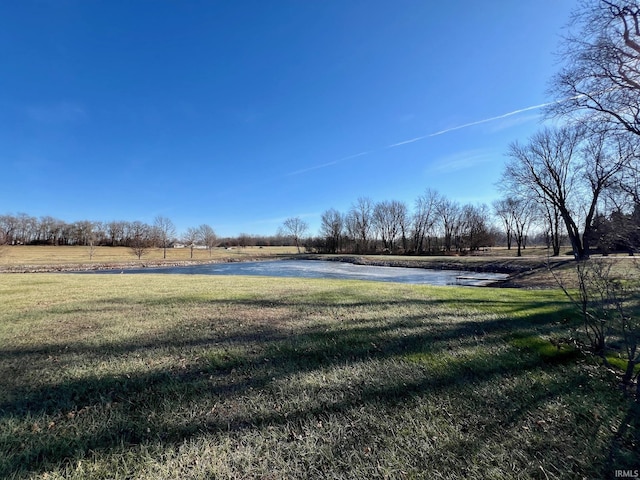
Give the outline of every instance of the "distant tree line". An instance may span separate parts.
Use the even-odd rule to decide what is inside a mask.
[[[290,240],[288,244],[299,246],[303,244],[306,250],[323,253],[352,253],[359,254],[380,253],[420,255],[450,253],[466,253],[505,243],[505,236],[496,225],[491,209],[485,204],[464,204],[451,200],[431,189],[428,189],[413,202],[412,208],[404,202],[396,200],[387,200],[376,202],[367,197],[359,197],[345,213],[332,208],[322,212],[320,229],[316,237],[308,236],[308,227],[299,217],[292,217],[285,220],[280,228],[278,238]]]
[[[404,202],[396,200],[374,201],[367,197],[359,197],[345,213],[332,208],[322,212],[320,228],[316,236],[311,235],[305,222],[296,216],[286,219],[276,234],[269,236],[240,233],[237,237],[218,238],[213,228],[206,224],[190,228],[179,236],[170,219],[158,215],[152,224],[139,221],[113,221],[105,222],[85,220],[68,223],[50,216],[34,217],[24,213],[0,215],[0,244],[106,246],[129,247],[139,259],[149,248],[163,248],[165,257],[167,248],[176,244],[193,249],[206,248],[211,252],[212,247],[293,246],[310,252],[367,254],[379,253],[425,255],[458,253],[463,254],[498,245],[516,248],[519,256],[528,244],[545,245],[557,256],[564,241],[579,242],[583,249],[595,248],[605,254],[617,251],[634,252],[640,245],[640,204],[631,196],[623,194],[621,183],[627,176],[620,175],[601,189],[597,199],[586,202],[592,184],[586,172],[598,173],[583,162],[584,173],[573,172],[576,178],[570,179],[572,197],[567,196],[565,208],[574,224],[574,239],[567,235],[566,218],[557,202],[549,201],[533,187],[525,188],[515,180],[511,164],[507,164],[502,184],[506,195],[492,203],[492,209],[484,204],[460,204],[429,188],[415,200],[411,208]],[[512,144],[513,155],[519,155],[518,144]]]
[[[495,245],[500,233],[494,225],[490,210],[486,205],[460,204],[447,198],[432,190],[427,190],[415,200],[412,209],[404,202],[396,200],[388,200],[376,202],[367,197],[359,197],[345,213],[332,208],[322,213],[319,236],[311,239],[306,248],[325,253],[358,253],[429,254],[447,252],[468,252]]]
[[[50,216],[45,216],[38,218],[21,213],[16,215],[0,215],[0,244],[19,245],[57,245],[130,247],[139,258],[150,248],[155,247],[163,248],[166,258],[166,249],[178,241],[175,227],[169,218],[157,215],[152,224],[139,221],[114,221],[104,222],[87,220],[77,221],[69,223]],[[210,249],[217,245],[217,238],[214,230],[207,223],[195,228],[189,229],[184,236],[188,246],[198,245]]]

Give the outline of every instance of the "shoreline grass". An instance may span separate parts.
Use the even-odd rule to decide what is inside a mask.
[[[565,334],[574,318],[561,292],[419,286],[344,280],[314,280],[237,277],[137,275],[0,274],[0,477],[5,478],[477,478],[611,478],[615,469],[638,468],[638,413],[634,404],[611,386],[612,378],[569,349],[551,348],[549,339]]]

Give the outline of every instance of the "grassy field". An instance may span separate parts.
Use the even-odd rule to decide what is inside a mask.
[[[14,246],[5,245],[0,247],[0,266],[24,265],[79,264],[84,263],[88,264],[114,262],[155,262],[163,260],[163,248],[150,248],[139,261],[135,255],[129,247],[94,247],[91,256],[89,247],[79,246],[51,246],[47,245],[31,246],[18,245]],[[264,257],[293,254],[297,252],[296,247],[233,247],[228,249],[220,247],[216,247],[209,251],[205,249],[193,249],[193,259],[197,261],[208,261],[212,259],[228,259],[250,257]],[[462,257],[468,262],[473,263],[482,262],[489,258],[516,258],[516,250],[497,247],[489,250]],[[437,264],[457,257],[443,256],[428,256],[414,257],[383,255],[376,255],[371,258],[384,259],[407,259],[420,262],[430,262]],[[189,248],[168,248],[166,261],[186,261],[191,260],[191,252]],[[535,247],[523,251],[524,259],[544,259],[549,251],[545,248]],[[566,260],[569,250],[565,250],[561,258]]]
[[[351,281],[192,276],[132,275],[0,274],[0,478],[96,479],[119,478],[274,478],[467,478],[514,479],[613,478],[615,469],[640,469],[638,410],[612,385],[613,379],[573,351],[554,347],[549,339],[566,334],[573,318],[561,293],[551,290],[486,289],[415,286]]]
[[[24,266],[83,264],[91,265],[109,263],[128,263],[143,264],[163,262],[163,248],[150,248],[139,261],[130,248],[124,247],[95,247],[91,256],[89,247],[75,246],[6,246],[0,246],[0,269]],[[198,261],[247,259],[245,258],[277,256],[296,252],[296,247],[255,247],[235,248],[230,249],[220,248],[215,248],[210,251],[203,249],[193,249],[193,260]],[[168,248],[166,262],[180,262],[192,260],[190,248]]]

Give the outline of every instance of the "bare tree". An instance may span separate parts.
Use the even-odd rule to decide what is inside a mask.
[[[238,235],[237,240],[239,246],[243,248],[254,245],[254,240],[252,235],[244,232],[243,232]]]
[[[494,210],[501,219],[507,230],[508,242],[508,249],[510,249],[512,240],[515,239],[517,247],[517,257],[522,256],[522,250],[525,244],[525,239],[536,212],[531,200],[524,197],[509,196],[509,197],[494,202]]]
[[[53,245],[59,245],[65,225],[63,221],[50,216],[44,216],[39,218],[38,227],[38,240]]]
[[[636,372],[636,367],[640,362],[640,320],[638,316],[638,297],[637,284],[628,280],[632,276],[628,274],[617,276],[614,272],[613,263],[604,259],[591,259],[576,264],[576,272],[577,288],[568,288],[565,282],[556,277],[563,291],[581,313],[582,321],[582,328],[574,332],[570,340],[582,350],[599,357],[604,365],[610,368],[610,358],[617,358],[623,362],[624,372],[620,377],[622,387],[626,390],[631,389],[635,381],[635,399],[640,403],[640,372]]]
[[[437,213],[439,217],[439,221],[444,241],[445,251],[450,252],[457,243],[456,237],[458,236],[460,224],[460,205],[456,202],[441,196],[437,206]]]
[[[154,232],[157,237],[160,244],[163,249],[163,258],[166,259],[166,250],[168,245],[173,238],[176,234],[176,229],[173,223],[169,218],[162,216],[156,216],[154,220]]]
[[[322,213],[321,220],[320,234],[325,238],[327,250],[331,253],[336,253],[340,251],[344,227],[344,218],[342,214],[333,208]]]
[[[551,113],[594,121],[608,130],[621,128],[636,135],[640,135],[640,8],[637,0],[587,0],[580,3],[572,18],[571,29],[565,39],[561,52],[565,65],[552,81],[552,91],[558,100],[549,109]]]
[[[406,224],[407,210],[406,204],[398,201],[384,201],[376,204],[373,210],[372,217],[372,222],[379,235],[385,247],[389,252],[393,253],[396,240],[403,230],[403,226]]]
[[[352,207],[347,215],[347,228],[350,234],[356,243],[356,251],[359,253],[365,253],[368,249],[371,235],[372,225],[373,203],[368,197],[360,197]]]
[[[512,209],[512,214],[514,229],[514,235],[517,246],[517,255],[518,257],[522,256],[522,251],[526,245],[526,241],[529,229],[535,217],[536,213],[535,207],[532,201],[526,198],[517,198],[511,203]]]
[[[195,245],[199,238],[199,234],[198,229],[193,227],[189,227],[183,235],[182,239],[185,244],[190,247],[190,258],[193,259],[193,252]]]
[[[215,247],[217,241],[217,237],[212,227],[207,224],[203,224],[198,227],[198,236],[203,245],[205,245],[209,253],[210,258],[211,256],[213,247]]]
[[[630,156],[622,150],[616,150],[615,145],[617,137],[612,137],[612,144],[604,133],[593,133],[585,138],[584,130],[568,127],[564,127],[555,130],[545,129],[535,134],[525,146],[516,143],[510,144],[509,157],[503,176],[503,183],[511,185],[514,191],[529,192],[531,199],[541,199],[557,208],[562,218],[576,259],[589,258],[589,246],[588,241],[596,208],[603,192],[615,183],[615,178],[630,160]]]
[[[0,215],[0,244],[12,244],[15,240],[15,233],[17,226],[17,222],[15,217],[11,215]]]
[[[511,197],[495,200],[493,203],[493,209],[496,216],[501,220],[507,240],[507,250],[511,250],[513,235],[513,220],[511,204],[513,198]]]
[[[462,249],[467,248],[470,250],[477,250],[481,247],[491,246],[494,241],[494,233],[487,223],[489,216],[489,208],[484,204],[477,205],[467,204],[461,208],[459,218],[459,247]]]
[[[562,225],[563,224],[561,215],[558,207],[554,204],[549,202],[545,202],[544,199],[536,199],[537,215],[542,221],[545,226],[544,229],[547,248],[552,248],[552,256],[559,256],[560,252],[562,233],[563,230]]]
[[[95,242],[95,238],[96,222],[88,220],[81,220],[68,225],[68,236],[67,240],[69,244],[88,246],[91,241]]]
[[[25,213],[18,213],[15,219],[15,226],[14,235],[15,243],[23,244],[25,245],[30,243],[35,237],[38,223],[36,218],[32,217]]]
[[[106,224],[107,235],[109,238],[111,246],[122,245],[124,242],[125,238],[126,222],[122,221],[111,221]]]
[[[77,239],[79,244],[86,246],[88,251],[90,260],[92,260],[97,248],[98,232],[98,223],[90,221],[81,221],[76,223],[78,230],[79,236]]]
[[[308,224],[299,217],[290,217],[285,220],[282,225],[280,229],[283,236],[292,238],[297,249],[298,253],[300,253],[300,241],[304,236],[308,230]]]
[[[430,240],[429,236],[436,222],[436,212],[440,197],[436,191],[427,189],[425,193],[417,198],[415,202],[415,210],[412,219],[411,233],[413,244],[413,248],[416,253],[420,254],[425,251],[425,240],[427,240],[427,249],[430,249]]]
[[[151,227],[139,221],[134,221],[129,226],[129,231],[130,237],[129,242],[129,246],[134,255],[139,259],[148,252],[150,245]]]

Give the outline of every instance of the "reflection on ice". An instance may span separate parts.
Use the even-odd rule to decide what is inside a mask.
[[[353,279],[416,284],[482,286],[496,281],[505,280],[508,275],[502,274],[447,270],[429,270],[420,268],[386,267],[363,265],[326,261],[302,260],[285,261],[245,262],[197,265],[193,266],[127,270],[127,273],[201,274],[208,275],[250,275],[284,277],[319,278]]]

